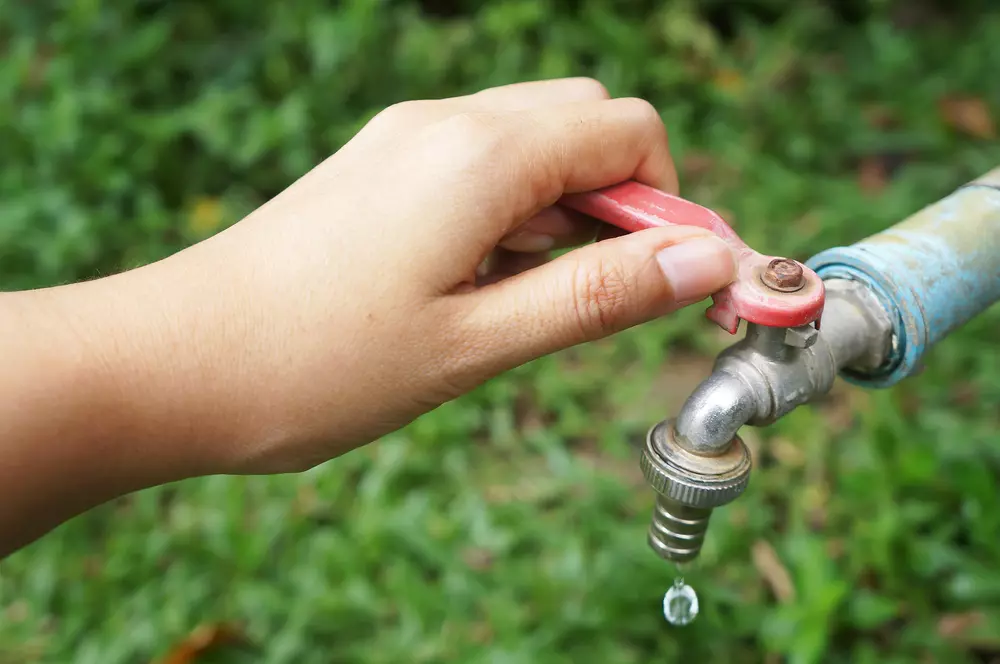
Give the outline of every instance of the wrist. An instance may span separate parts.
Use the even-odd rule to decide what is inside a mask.
[[[80,472],[93,460],[102,481],[119,493],[223,470],[218,449],[229,434],[222,426],[227,422],[212,391],[223,379],[217,373],[208,380],[203,376],[217,367],[208,365],[212,346],[197,331],[211,326],[200,320],[213,314],[191,300],[191,290],[178,283],[175,275],[155,264],[113,276],[24,295],[36,301],[30,327],[36,330],[34,356],[46,358],[46,365],[57,367],[48,382],[55,395],[54,414],[65,420],[65,439],[80,447]]]
[[[231,446],[238,415],[229,358],[222,357],[219,350],[230,345],[218,337],[235,332],[240,317],[219,309],[224,298],[215,297],[213,286],[219,282],[208,275],[187,274],[183,263],[175,270],[176,257],[111,277],[75,286],[80,292],[65,291],[64,298],[69,300],[67,318],[77,318],[77,336],[95,376],[95,397],[113,425],[114,443],[136,479],[130,490],[191,477],[227,472],[226,451]]]
[[[159,482],[213,474],[276,472],[296,469],[282,466],[282,451],[303,435],[302,421],[313,407],[309,399],[297,399],[301,384],[289,378],[311,356],[286,335],[278,334],[275,320],[284,320],[280,303],[288,301],[285,289],[260,287],[258,268],[266,257],[254,255],[254,247],[228,245],[218,236],[154,264],[89,284],[95,289],[88,299],[101,303],[87,314],[91,329],[100,330],[96,356],[106,355],[107,380],[123,428],[142,450],[149,477]]]
[[[4,424],[4,435],[0,441],[0,556],[32,540],[50,528],[94,506],[130,492],[196,474],[200,463],[186,448],[170,446],[171,432],[165,427],[158,428],[149,397],[159,386],[143,377],[153,373],[138,364],[150,360],[143,356],[140,317],[122,292],[99,281],[25,292],[0,294],[0,355],[5,369],[0,374],[0,419]]]

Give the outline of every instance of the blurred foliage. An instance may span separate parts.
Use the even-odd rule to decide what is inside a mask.
[[[212,477],[147,491],[96,510],[3,562],[0,568],[0,660],[121,664],[163,658],[201,625],[238,623],[255,646],[231,662],[574,662],[707,661],[746,662],[982,662],[1000,657],[1000,522],[998,501],[1000,368],[994,308],[933,351],[924,374],[892,390],[870,393],[841,386],[824,403],[800,409],[770,429],[747,431],[757,468],[747,494],[715,515],[702,563],[685,575],[701,596],[702,615],[683,630],[664,625],[658,603],[674,572],[648,552],[643,537],[652,497],[637,474],[633,447],[651,423],[673,413],[725,343],[694,310],[520,368],[368,448],[303,475],[247,478]],[[382,107],[403,99],[447,96],[507,82],[570,75],[595,75],[616,95],[645,96],[663,111],[687,196],[721,210],[753,246],[802,258],[884,228],[1000,162],[993,117],[1000,109],[1000,15],[991,2],[506,0],[236,2],[6,2],[0,9],[0,285],[13,290],[89,278],[155,260],[233,223],[331,153]]]

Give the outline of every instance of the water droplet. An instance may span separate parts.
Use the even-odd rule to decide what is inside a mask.
[[[682,577],[676,577],[673,586],[665,593],[663,601],[663,611],[665,619],[671,624],[679,626],[687,625],[697,616],[699,608],[697,596],[693,588],[686,584]]]

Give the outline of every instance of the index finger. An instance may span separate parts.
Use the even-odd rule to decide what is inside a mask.
[[[463,142],[472,165],[488,159],[492,172],[502,174],[483,183],[487,187],[497,187],[492,196],[481,195],[479,200],[488,200],[500,208],[482,217],[506,221],[504,227],[493,229],[503,235],[543,208],[553,204],[564,194],[588,191],[632,179],[671,193],[678,191],[677,173],[670,154],[666,129],[656,109],[644,100],[632,98],[586,101],[496,114],[472,113],[463,115],[464,131],[444,132],[438,138]],[[476,146],[470,155],[468,146]]]
[[[525,116],[535,130],[521,136],[536,144],[547,165],[554,169],[555,180],[545,193],[556,198],[564,194],[591,190],[632,179],[674,194],[678,192],[678,178],[670,152],[666,128],[658,111],[647,101],[636,98],[622,98],[570,104],[513,113],[512,122],[517,122],[517,115]]]

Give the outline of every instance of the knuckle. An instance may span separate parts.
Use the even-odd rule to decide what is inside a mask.
[[[442,123],[444,132],[459,145],[488,148],[495,147],[506,139],[497,116],[488,113],[470,112],[462,112],[449,117]]]
[[[448,155],[448,170],[454,173],[469,174],[479,174],[484,164],[494,162],[510,152],[510,139],[498,116],[493,114],[472,112],[463,112],[448,117],[435,124],[423,137],[426,145],[437,153]]]
[[[370,124],[389,125],[394,124],[409,114],[409,109],[412,109],[413,102],[409,101],[404,101],[393,104],[385,108],[373,117]]]
[[[626,320],[635,285],[634,281],[619,262],[604,260],[594,265],[577,265],[574,274],[574,285],[573,312],[584,338],[607,335],[622,329]]]
[[[604,99],[610,99],[610,94],[607,88],[599,80],[589,77],[579,77],[572,80],[572,83],[579,92],[581,97],[585,98]]]
[[[423,116],[431,102],[423,100],[407,100],[390,105],[375,115],[369,123],[370,126],[388,129],[405,125],[413,120]]]
[[[651,131],[661,132],[665,131],[665,126],[658,110],[649,101],[639,98],[624,98],[619,101],[636,119],[641,124],[648,127]]]

